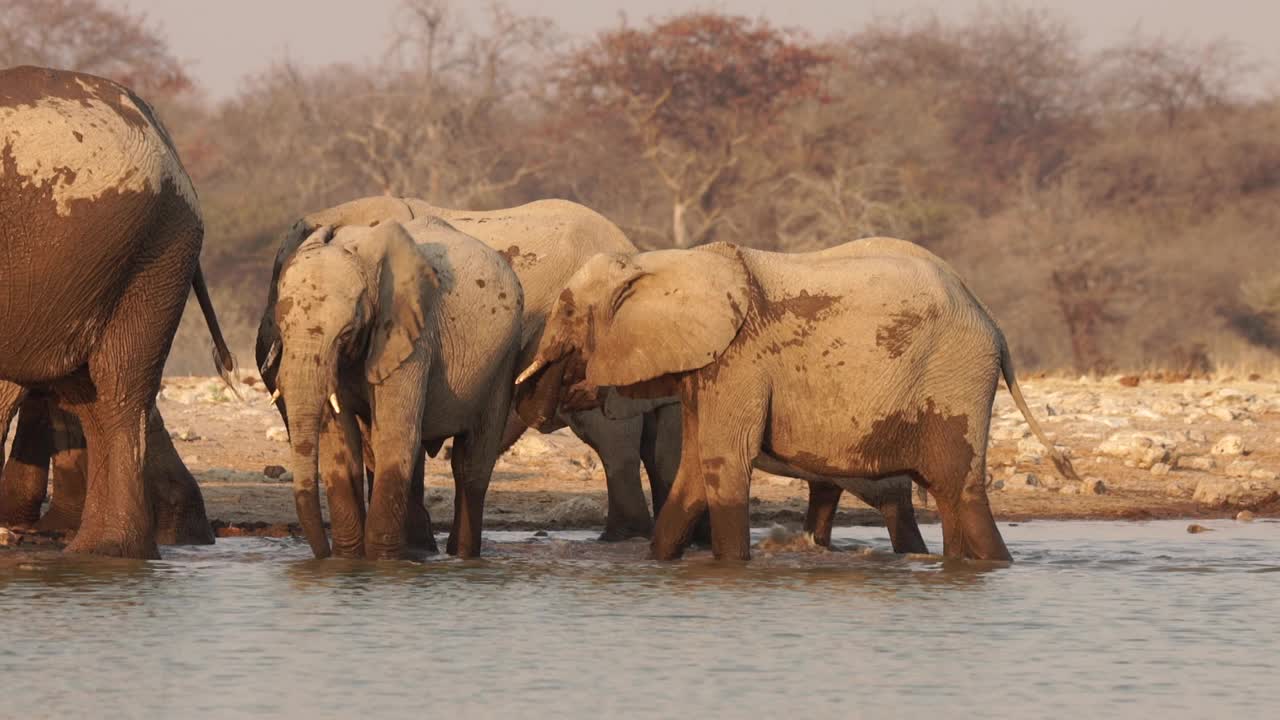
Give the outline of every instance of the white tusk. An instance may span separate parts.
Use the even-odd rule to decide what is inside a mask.
[[[341,410],[336,393],[334,393],[329,396],[329,402],[332,407],[335,414],[341,414]]]
[[[268,403],[269,405],[273,405],[280,398],[281,394],[281,389],[277,388],[270,397]]]
[[[523,383],[543,368],[547,364],[541,359],[535,359],[535,361],[518,376],[515,382],[516,386]]]

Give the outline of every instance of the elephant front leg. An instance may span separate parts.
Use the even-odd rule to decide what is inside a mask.
[[[32,526],[39,522],[41,507],[46,497],[52,444],[52,429],[48,416],[47,399],[29,393],[21,403],[18,417],[17,428],[9,457],[0,474],[0,525]]]
[[[70,413],[50,402],[50,418],[53,429],[52,483],[53,495],[49,508],[41,519],[38,527],[43,530],[62,531],[79,529],[82,521],[90,469],[86,441],[78,420]]]
[[[319,439],[319,456],[321,460],[321,472],[328,504],[334,554],[340,557],[361,558],[365,556],[366,512],[362,490],[364,469],[360,435],[351,416],[348,414],[328,417]]]

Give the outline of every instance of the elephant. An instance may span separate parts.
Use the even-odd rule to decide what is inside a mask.
[[[435,207],[419,199],[378,196],[359,199],[304,216],[287,231],[277,254],[267,300],[260,323],[256,347],[258,366],[267,389],[275,388],[280,358],[270,352],[279,336],[273,314],[277,299],[276,283],[282,269],[304,239],[320,226],[370,226],[389,221],[408,222],[416,218],[437,216],[495,249],[512,266],[525,292],[520,363],[532,359],[549,309],[573,272],[590,257],[600,252],[637,252],[618,227],[599,214],[581,205],[563,200],[543,200],[499,211],[467,211]],[[657,412],[615,421],[605,418],[597,409],[580,412],[555,413],[538,428],[547,433],[566,426],[599,454],[609,489],[608,512],[602,540],[618,540],[651,534],[652,522],[640,482],[640,467],[647,469],[655,505],[659,507],[673,478],[679,455],[678,432],[666,432],[667,448],[657,437],[664,422]],[[510,447],[528,428],[513,411],[503,439],[503,451]],[[529,393],[514,402],[529,403],[538,400]],[[287,410],[282,401],[278,405],[288,425]],[[415,495],[421,496],[421,487],[415,487]]]
[[[141,473],[148,440],[147,418],[188,292],[194,290],[213,336],[219,372],[227,377],[235,362],[222,339],[199,264],[204,229],[199,200],[169,136],[149,106],[133,92],[112,81],[85,74],[24,66],[0,71],[0,255],[6,258],[0,292],[0,380],[51,394],[80,421],[89,448],[88,481],[81,528],[66,551],[135,558],[159,558],[151,488]]]
[[[436,207],[420,199],[379,196],[359,199],[307,215],[289,229],[276,256],[272,282],[258,333],[257,362],[267,388],[274,391],[278,360],[270,351],[279,333],[274,324],[275,284],[282,267],[305,237],[321,225],[373,225],[387,220],[408,221],[416,217],[437,216],[499,251],[511,263],[526,293],[520,366],[532,360],[551,309],[570,278],[590,258],[599,253],[637,254],[638,250],[619,228],[594,210],[566,200],[541,200],[503,210],[475,211]],[[534,385],[518,390],[503,447],[508,449],[530,425],[546,433],[567,426],[600,456],[608,489],[608,507],[602,541],[651,536],[652,522],[640,483],[641,465],[649,478],[655,516],[660,511],[680,460],[680,410],[678,402],[659,403],[643,412],[610,419],[595,407],[576,411],[553,404],[558,398]],[[900,534],[905,538],[920,536],[913,517],[909,483],[878,487],[863,500],[900,520],[890,522],[894,526],[911,526]],[[923,541],[914,544],[903,541],[901,551],[924,552]],[[835,506],[832,501],[826,527],[828,540]]]
[[[678,559],[699,513],[710,510],[713,554],[720,559],[749,559],[749,474],[753,464],[807,479],[818,478],[848,488],[847,478],[877,479],[906,474],[933,497],[943,526],[944,556],[1008,561],[1012,559],[992,516],[985,489],[987,437],[994,394],[1002,376],[1019,410],[1062,474],[1075,477],[1069,461],[1050,442],[1028,408],[1017,383],[1005,338],[992,316],[949,265],[920,246],[890,238],[870,238],[814,253],[785,254],[753,250],[722,241],[691,250],[663,250],[636,255],[604,254],[591,259],[572,278],[553,310],[534,360],[517,378],[518,385],[554,375],[557,395],[592,395],[607,387],[632,398],[680,396],[683,449],[677,479],[655,525],[651,551],[658,560]]]
[[[37,392],[19,392],[22,397],[12,448],[0,478],[0,525],[30,526],[43,531],[79,530],[88,482],[88,457],[83,431],[74,415],[58,407],[52,398]],[[157,543],[161,545],[205,545],[214,543],[215,538],[207,516],[200,488],[176,451],[158,409],[153,403],[148,413],[146,451],[143,461],[144,480],[152,487],[155,506]],[[40,513],[50,483],[50,469],[52,474],[53,495],[43,517]]]
[[[318,474],[327,492],[334,551],[344,557],[397,558],[405,554],[409,513],[421,508],[429,537],[431,524],[420,497],[413,497],[412,479],[421,476],[424,444],[434,455],[446,439],[453,438],[451,460],[455,483],[455,513],[447,551],[465,558],[479,555],[484,499],[507,422],[520,343],[523,293],[515,273],[497,252],[434,216],[406,222],[387,221],[372,228],[320,226],[296,249],[280,273],[273,316],[280,340],[268,352],[279,357],[277,392],[286,405],[294,475],[294,492],[300,524],[316,558],[327,557],[331,551],[320,514]],[[364,436],[376,462],[367,517],[362,500]]]

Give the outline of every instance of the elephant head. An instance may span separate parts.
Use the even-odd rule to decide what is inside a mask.
[[[285,265],[308,237],[318,228],[326,225],[348,227],[373,227],[384,221],[406,222],[414,218],[414,212],[403,199],[386,196],[378,196],[351,201],[325,210],[311,213],[295,222],[285,233],[274,259],[267,301],[260,321],[255,348],[256,360],[262,379],[269,390],[275,391],[280,358],[280,336],[274,313],[278,299],[278,282]],[[287,420],[283,403],[279,403],[282,415]]]
[[[280,275],[274,318],[280,337],[278,390],[290,409],[288,424],[293,456],[295,500],[303,530],[317,557],[325,557],[329,550],[321,519],[317,481],[319,438],[328,413],[342,414],[340,396],[359,397],[354,388],[383,382],[413,354],[425,326],[428,292],[439,284],[434,270],[418,252],[411,236],[399,223],[389,222],[372,229],[320,227],[307,238],[285,264]]]
[[[520,374],[517,384],[534,383],[533,395],[554,398],[572,410],[601,402],[600,388],[615,387],[621,395],[632,398],[655,398],[675,395],[679,376],[714,362],[734,340],[746,319],[751,289],[746,268],[735,252],[701,249],[657,251],[638,255],[604,254],[593,257],[577,271],[561,294],[550,315],[533,363]],[[535,426],[544,418],[521,407],[523,420]]]

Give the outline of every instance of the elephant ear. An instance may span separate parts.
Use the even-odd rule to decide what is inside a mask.
[[[412,237],[399,222],[385,222],[372,229],[367,237],[351,244],[355,252],[373,272],[369,288],[376,292],[376,303],[370,323],[369,349],[366,360],[366,375],[371,383],[380,384],[399,368],[413,353],[425,328],[428,295],[440,286],[436,272],[419,251]]]
[[[671,250],[646,253],[635,257],[629,264],[635,266],[610,287],[605,306],[592,315],[602,318],[589,329],[588,338],[594,335],[595,347],[587,352],[586,381],[599,386],[627,386],[704,367],[718,358],[737,335],[749,306],[749,277],[741,258],[735,253],[729,255],[701,250]]]

